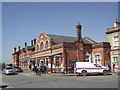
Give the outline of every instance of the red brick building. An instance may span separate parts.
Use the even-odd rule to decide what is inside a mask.
[[[36,39],[35,38],[32,42],[31,40],[31,46],[27,46],[27,43],[25,43],[25,48],[20,49],[20,46],[18,51],[17,52],[15,47],[14,49],[14,53],[11,55],[13,56],[12,60],[13,66],[20,66],[25,69],[28,69],[28,67],[30,64],[35,65],[39,65],[43,64],[47,66],[50,71],[53,72],[57,71],[57,69],[65,68],[64,69],[66,72],[68,68],[72,68],[71,71],[74,67],[74,63],[77,61],[84,62],[90,62],[101,65],[105,66],[109,66],[110,64],[110,51],[109,53],[110,48],[110,44],[106,42],[104,42],[98,43],[94,41],[87,37],[82,38],[81,31],[82,26],[81,26],[79,22],[76,26],[77,36],[77,37],[62,36],[58,35],[46,34],[42,32],[38,38],[36,43]],[[33,43],[34,41],[34,45]]]

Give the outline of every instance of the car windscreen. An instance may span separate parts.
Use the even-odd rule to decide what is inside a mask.
[[[16,69],[20,69],[20,67],[13,67]]]
[[[7,67],[4,69],[14,69],[11,67]]]

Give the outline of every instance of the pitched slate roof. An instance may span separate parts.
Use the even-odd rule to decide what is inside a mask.
[[[52,39],[54,43],[58,43],[67,42],[74,43],[77,39],[77,37],[73,37],[65,36],[58,35],[46,34],[46,35]],[[87,37],[84,37],[83,40],[83,42],[87,44],[91,44],[96,43],[96,42]]]

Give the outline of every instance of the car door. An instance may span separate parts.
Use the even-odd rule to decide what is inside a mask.
[[[102,71],[102,67],[100,65],[94,64],[94,67],[92,71],[95,73],[100,73]]]

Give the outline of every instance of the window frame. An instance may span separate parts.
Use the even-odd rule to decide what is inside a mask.
[[[115,46],[119,46],[119,37],[118,36],[114,36],[113,39],[113,45]]]
[[[118,68],[119,64],[118,56],[114,56],[113,58],[113,62],[115,65],[116,68],[117,66]]]
[[[101,66],[101,55],[99,54],[95,54],[94,57],[94,64],[97,64]]]
[[[49,46],[49,42],[47,40],[45,43],[45,47],[48,48]]]
[[[40,50],[43,50],[44,48],[44,42],[41,42],[40,45]]]

